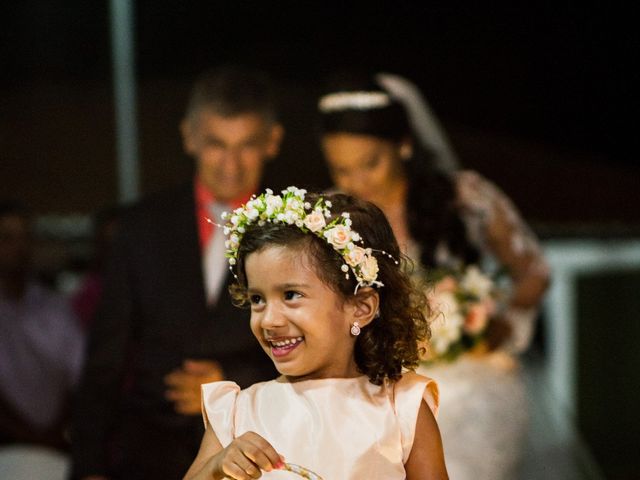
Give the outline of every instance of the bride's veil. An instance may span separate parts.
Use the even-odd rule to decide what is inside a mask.
[[[435,166],[443,172],[452,172],[459,168],[458,159],[440,123],[421,92],[412,82],[401,76],[384,72],[376,74],[375,79],[392,97],[403,105],[408,116],[413,130],[416,137],[427,150],[434,153]]]

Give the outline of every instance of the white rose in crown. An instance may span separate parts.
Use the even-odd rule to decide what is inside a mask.
[[[370,282],[376,279],[379,269],[377,260],[374,256],[367,255],[364,259],[359,265],[359,272],[361,279],[366,282]]]
[[[347,247],[347,246],[351,241],[351,232],[349,228],[342,225],[336,225],[336,226],[324,232],[324,235],[328,242],[337,250],[341,250]]]
[[[347,262],[350,266],[354,267],[363,262],[364,258],[365,260],[366,251],[364,248],[354,245],[352,249],[348,252],[345,258]]]
[[[314,233],[319,231],[326,226],[325,218],[322,212],[318,210],[314,210],[314,211],[307,215],[304,220],[304,226]]]

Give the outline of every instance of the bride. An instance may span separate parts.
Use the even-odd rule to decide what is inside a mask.
[[[379,74],[371,78],[343,77],[335,78],[318,103],[321,125],[321,144],[334,184],[338,189],[373,202],[385,212],[404,251],[416,263],[416,277],[438,269],[458,269],[477,264],[486,272],[505,270],[509,276],[510,294],[486,326],[484,350],[469,351],[448,362],[425,362],[421,368],[425,374],[437,380],[441,390],[441,411],[438,422],[442,433],[448,472],[455,479],[493,480],[517,478],[517,469],[528,421],[527,402],[516,356],[529,346],[539,305],[548,283],[548,268],[536,239],[512,203],[501,190],[477,172],[457,169],[457,160],[428,106],[415,86],[404,78],[389,74]]]

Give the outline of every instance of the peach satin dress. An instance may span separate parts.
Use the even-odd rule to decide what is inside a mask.
[[[289,462],[302,466],[318,474],[325,480],[353,480],[366,478],[405,479],[404,465],[412,448],[419,406],[423,398],[435,416],[438,408],[438,390],[434,380],[409,371],[399,381],[378,386],[370,383],[367,377],[307,380],[294,383],[281,379],[256,384],[242,391],[234,382],[224,381],[202,385],[204,425],[210,424],[224,448],[236,437],[248,431],[253,431],[264,437]],[[295,474],[284,471],[263,472],[263,479],[300,479]]]

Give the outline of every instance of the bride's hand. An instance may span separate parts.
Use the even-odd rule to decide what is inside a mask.
[[[505,319],[498,317],[492,319],[487,326],[485,337],[487,345],[489,351],[493,351],[500,347],[512,334],[512,327]]]
[[[267,471],[283,468],[284,460],[276,451],[271,444],[255,432],[247,432],[232,441],[227,447],[211,458],[209,465],[212,478],[216,479],[229,478],[237,480],[249,480],[261,477],[261,470]]]

